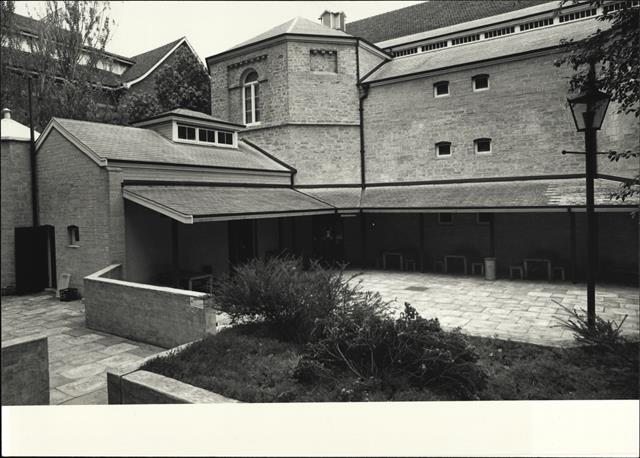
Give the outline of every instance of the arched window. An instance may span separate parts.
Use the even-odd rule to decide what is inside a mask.
[[[257,72],[251,71],[245,77],[243,85],[243,101],[244,111],[243,122],[248,125],[255,124],[260,122],[259,90],[258,76]]]

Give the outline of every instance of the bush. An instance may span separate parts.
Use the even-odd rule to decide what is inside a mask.
[[[429,388],[467,399],[477,397],[477,393],[485,387],[487,375],[477,364],[478,355],[463,335],[458,332],[444,332],[437,319],[424,319],[407,303],[399,318],[393,319],[378,294],[364,293],[353,297],[351,301],[342,303],[330,313],[316,329],[321,330],[307,346],[305,354],[296,368],[295,377],[304,382],[320,379],[335,379],[335,374],[341,371],[350,371],[360,384],[370,385],[373,379],[394,390],[405,389],[407,384],[419,388]],[[358,390],[345,390],[349,393]]]
[[[342,270],[327,270],[315,262],[311,262],[309,269],[305,270],[301,259],[290,257],[276,257],[266,260],[255,259],[235,269],[233,273],[218,284],[214,291],[215,307],[229,315],[233,323],[263,320],[274,324],[283,340],[295,342],[307,342],[321,318],[326,317],[340,303],[349,300],[356,293],[353,286],[348,283],[351,278],[344,278]]]
[[[589,345],[593,345],[610,349],[615,349],[618,345],[626,342],[626,340],[621,334],[621,328],[628,315],[625,315],[619,324],[612,320],[605,320],[598,315],[595,316],[595,321],[594,326],[589,326],[587,316],[579,313],[574,309],[570,309],[564,306],[557,301],[553,301],[566,311],[571,316],[567,319],[555,317],[561,327],[572,331],[575,339],[578,343]]]

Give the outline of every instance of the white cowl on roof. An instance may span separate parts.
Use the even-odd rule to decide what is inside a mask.
[[[0,134],[1,140],[24,141],[30,141],[30,131],[29,127],[17,122],[11,118],[11,110],[7,108],[2,110],[2,118],[0,122]],[[39,134],[36,130],[34,133],[34,139],[38,138]]]

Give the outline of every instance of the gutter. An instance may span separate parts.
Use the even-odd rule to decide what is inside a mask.
[[[39,192],[38,187],[36,155],[35,141],[35,137],[33,121],[32,94],[32,79],[28,78],[28,88],[29,94],[28,99],[29,107],[30,151],[31,192],[32,208],[32,222],[34,227],[40,226],[39,215],[39,205],[38,196]]]

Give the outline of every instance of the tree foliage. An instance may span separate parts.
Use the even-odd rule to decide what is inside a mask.
[[[109,65],[109,60],[104,50],[111,34],[112,21],[109,16],[109,1],[49,1],[39,5],[43,10],[44,16],[39,21],[33,21],[33,29],[29,35],[19,34],[15,28],[12,32],[17,39],[15,45],[2,55],[3,73],[11,75],[10,91],[3,91],[3,104],[24,110],[28,107],[27,78],[31,76],[35,127],[42,129],[53,116],[90,120],[104,120],[111,117],[112,91],[106,91],[103,84],[106,73],[101,67]]]
[[[167,60],[158,70],[154,78],[154,89],[152,93],[132,92],[122,98],[119,109],[129,122],[146,118],[156,114],[178,108],[185,108],[210,114],[210,79],[207,72],[194,54],[189,51],[184,44],[176,50],[171,59]]]
[[[555,66],[569,65],[574,72],[570,79],[570,90],[575,93],[590,84],[589,68],[591,63],[597,64],[598,70],[595,82],[596,87],[610,96],[612,101],[617,103],[618,113],[633,114],[636,118],[640,117],[640,8],[633,6],[631,1],[617,2],[615,9],[605,9],[603,15],[596,17],[604,26],[583,40],[564,40],[563,45],[568,53],[556,61]],[[611,194],[610,199],[623,200],[640,195],[640,172],[622,184],[617,192]],[[621,152],[611,151],[608,156],[610,160],[631,159],[636,161],[640,153],[629,150]],[[590,7],[595,8],[607,7],[606,0],[589,0]],[[560,6],[578,2],[575,0],[561,0]]]

